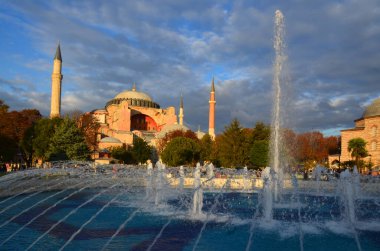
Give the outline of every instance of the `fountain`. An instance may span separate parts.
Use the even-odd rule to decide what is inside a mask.
[[[271,166],[276,174],[279,176],[277,180],[282,182],[283,178],[282,171],[280,167],[280,148],[282,145],[281,129],[282,123],[282,119],[281,100],[282,96],[281,91],[281,83],[282,73],[284,62],[286,58],[284,51],[285,44],[284,41],[284,18],[282,12],[276,9],[274,24],[275,22],[274,37],[275,60],[274,63],[274,75],[273,80],[274,96],[273,100],[274,102],[272,119],[271,142]],[[274,197],[276,201],[277,201],[282,189],[279,182],[274,183]]]
[[[201,163],[197,163],[197,165],[194,171],[194,186],[193,205],[191,215],[193,217],[199,218],[200,217],[204,214],[202,213],[203,201],[203,192],[201,184],[200,164]]]
[[[256,178],[253,171],[248,169],[242,171],[230,169],[213,168],[214,178],[202,173],[207,168],[199,165],[195,168],[183,167],[164,167],[158,163],[154,169],[135,166],[117,165],[104,165],[93,168],[91,163],[83,163],[79,168],[67,161],[64,170],[58,162],[53,168],[22,171],[0,177],[0,249],[9,250],[20,249],[31,250],[44,248],[62,250],[80,250],[90,248],[96,250],[117,250],[121,249],[144,250],[211,250],[254,250],[259,249],[304,250],[336,249],[349,250],[378,250],[380,233],[380,181],[374,177],[362,177],[356,185],[356,172],[344,171],[340,179],[320,180],[321,194],[317,193],[316,180],[298,180],[294,174],[284,181],[282,196],[284,203],[275,203],[273,190],[277,179],[274,169],[266,167],[253,190],[246,182],[252,183]],[[214,187],[207,185],[210,180],[215,181]]]
[[[335,176],[323,181],[321,166],[315,173],[316,180],[299,180],[294,174],[284,173],[281,166],[287,166],[286,161],[280,159],[281,153],[281,104],[280,74],[284,63],[283,43],[284,21],[280,11],[275,12],[275,41],[276,57],[274,68],[275,101],[271,168],[266,166],[260,177],[253,171],[246,168],[239,170],[215,167],[210,163],[194,167],[167,167],[160,162],[143,166],[117,165],[103,165],[95,166],[90,162],[53,162],[50,168],[27,170],[8,174],[0,177],[0,250],[146,250],[345,250],[380,250],[380,180],[376,177],[359,176],[356,168],[351,172],[346,169],[338,180]]]

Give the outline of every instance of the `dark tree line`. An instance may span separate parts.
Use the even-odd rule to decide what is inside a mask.
[[[28,109],[20,111],[8,111],[9,107],[0,99],[0,161],[5,162],[15,162],[26,163],[29,167],[37,158],[43,161],[54,160],[84,160],[89,159],[90,150],[94,150],[96,143],[96,132],[98,124],[93,118],[85,114],[79,117],[71,118],[67,116],[64,118],[43,118],[38,110],[32,109]]]
[[[207,133],[200,141],[194,137],[191,132],[174,131],[168,134],[164,139],[161,152],[163,161],[170,165],[181,165],[185,164],[192,165],[198,161],[210,161],[218,166],[229,167],[240,167],[247,166],[253,168],[261,168],[270,165],[270,126],[258,121],[253,128],[243,128],[237,119],[234,119],[224,130],[219,136],[218,134],[213,142]],[[319,132],[310,132],[297,134],[291,130],[287,129],[283,129],[281,133],[283,140],[283,144],[281,148],[281,154],[287,156],[288,162],[293,165],[302,164],[311,161],[314,163],[324,163],[327,159],[328,155],[339,152],[340,138],[335,136],[325,137]],[[182,139],[173,140],[178,137]]]

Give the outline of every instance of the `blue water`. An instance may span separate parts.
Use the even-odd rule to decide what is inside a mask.
[[[362,250],[380,250],[380,205],[369,199],[356,201],[358,223],[354,226],[345,220],[344,211],[339,197],[330,196],[328,197],[305,195],[300,196],[301,208],[299,218],[298,207],[288,203],[274,209],[274,222],[263,222],[259,195],[250,193],[205,193],[203,211],[206,217],[198,219],[191,218],[188,213],[191,205],[191,190],[187,191],[178,198],[174,196],[168,199],[165,205],[155,206],[153,202],[144,199],[145,193],[143,189],[136,189],[122,194],[90,223],[66,246],[64,250],[101,250],[124,221],[130,218],[128,222],[108,245],[105,250],[147,250],[164,226],[169,222],[151,250],[192,250],[203,226],[204,228],[196,250],[246,250],[252,228],[252,238],[250,250],[301,250],[301,238],[304,250],[326,250],[343,251],[358,250],[358,245],[354,235],[357,234]],[[40,236],[74,209],[101,191],[103,189],[85,189],[52,208],[1,246],[0,250],[24,250]],[[120,189],[116,188],[105,192],[70,216],[34,245],[30,250],[59,250],[79,228],[108,202],[120,193]],[[44,210],[74,191],[70,190],[57,195],[34,207],[0,228],[0,243]],[[58,191],[49,191],[32,196],[24,201],[0,214],[0,225],[26,209]],[[0,198],[0,211],[24,198],[29,194],[24,194],[2,203],[7,197]],[[292,195],[287,195],[283,201],[295,201]]]

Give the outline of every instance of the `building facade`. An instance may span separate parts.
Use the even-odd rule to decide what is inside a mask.
[[[98,133],[98,150],[102,150],[120,146],[126,147],[132,145],[134,137],[139,137],[143,139],[151,145],[155,146],[158,140],[164,137],[166,133],[176,130],[190,130],[184,124],[184,111],[183,98],[181,94],[180,101],[179,113],[177,117],[175,106],[170,106],[166,108],[161,108],[159,104],[153,101],[151,97],[147,94],[136,90],[136,86],[134,83],[132,89],[121,92],[107,102],[104,108],[94,110],[90,113],[96,118],[100,125]],[[62,68],[62,60],[60,46],[59,43],[55,54],[52,78],[51,109],[50,114],[51,118],[61,116],[61,89],[63,75],[61,74]],[[209,133],[212,138],[215,138],[215,92],[214,79],[212,79],[209,104]],[[198,129],[198,138],[205,134]]]
[[[103,144],[102,139],[106,138],[107,142],[107,146],[109,146],[110,141],[120,144],[129,145],[133,145],[133,137],[137,136],[154,145],[154,141],[156,134],[165,128],[174,124],[177,124],[177,115],[174,107],[161,108],[159,104],[155,103],[149,95],[145,93],[137,91],[134,84],[132,90],[124,91],[118,94],[106,104],[104,109],[100,109],[92,111],[93,117],[94,115],[100,124],[99,135],[99,148],[102,148]]]
[[[367,143],[366,148],[368,152],[368,156],[363,160],[367,162],[371,162],[373,166],[380,166],[380,134],[379,130],[380,126],[380,98],[375,100],[368,106],[363,113],[362,117],[354,121],[355,123],[355,127],[350,129],[341,130],[341,150],[340,161],[343,162],[353,160],[349,151],[348,150],[348,143],[351,139],[356,138],[360,138],[364,139]]]

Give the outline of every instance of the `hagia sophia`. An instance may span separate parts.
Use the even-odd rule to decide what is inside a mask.
[[[183,123],[184,117],[183,97],[180,100],[180,106],[178,116],[174,106],[163,108],[151,98],[148,94],[138,91],[134,83],[131,90],[127,90],[120,93],[106,103],[104,108],[94,110],[90,113],[100,122],[98,149],[106,149],[115,146],[124,146],[133,145],[133,137],[139,137],[143,139],[151,145],[155,146],[157,140],[163,137],[168,132],[175,130],[189,130]],[[331,163],[335,160],[342,162],[352,160],[351,156],[347,149],[350,139],[359,137],[364,139],[367,143],[368,156],[364,161],[372,162],[374,166],[380,166],[380,149],[379,145],[380,139],[379,129],[380,125],[380,97],[366,108],[361,118],[355,120],[355,127],[350,129],[341,130],[341,153],[334,156],[329,156],[329,162]],[[54,59],[54,64],[52,78],[51,109],[50,117],[59,117],[61,114],[61,86],[63,77],[61,73],[62,67],[62,61],[60,45],[58,45]],[[211,84],[209,107],[209,125],[208,134],[215,139],[215,104],[216,106],[214,79],[212,79]],[[205,133],[198,131],[197,135],[200,139]]]
[[[177,116],[175,106],[163,108],[151,98],[148,94],[136,90],[136,84],[133,84],[132,89],[123,91],[118,94],[106,103],[104,108],[100,109],[94,109],[91,113],[97,120],[100,124],[98,135],[98,149],[107,149],[118,146],[129,146],[133,144],[133,137],[139,137],[143,139],[151,145],[155,146],[158,139],[164,137],[166,133],[176,130],[180,130],[187,131],[188,129],[184,124],[184,115],[183,98],[181,94],[179,112]],[[61,86],[63,77],[61,73],[62,67],[62,59],[60,45],[58,45],[54,59],[54,64],[52,78],[51,111],[50,117],[59,117],[61,114]],[[208,134],[215,139],[215,91],[214,78],[211,83],[209,106],[209,127]],[[197,135],[200,139],[205,133],[198,130]]]

